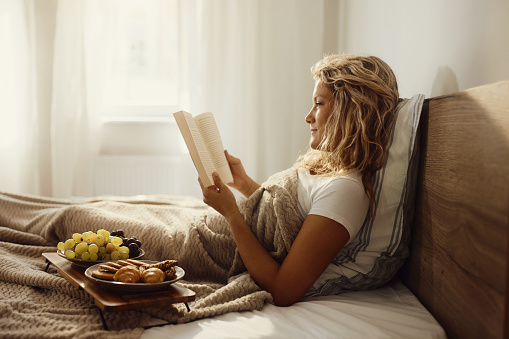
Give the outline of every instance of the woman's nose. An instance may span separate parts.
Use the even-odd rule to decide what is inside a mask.
[[[311,109],[309,113],[307,114],[305,118],[305,122],[309,124],[312,123],[314,112],[313,111],[315,110]]]

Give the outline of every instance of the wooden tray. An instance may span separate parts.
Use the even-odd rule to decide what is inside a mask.
[[[56,267],[59,274],[71,283],[74,287],[83,289],[93,297],[96,305],[103,311],[118,311],[147,308],[155,306],[161,306],[176,303],[185,303],[188,308],[187,303],[195,300],[195,292],[183,287],[173,284],[169,285],[167,289],[151,292],[143,292],[139,293],[127,292],[118,292],[105,288],[90,280],[84,275],[85,267],[76,266],[66,259],[61,257],[56,253],[43,253],[42,256],[47,261],[48,265],[52,264]]]

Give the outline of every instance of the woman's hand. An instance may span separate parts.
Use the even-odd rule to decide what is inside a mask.
[[[227,185],[236,189],[246,197],[249,197],[260,185],[258,184],[246,174],[245,170],[240,159],[237,158],[230,155],[226,149],[225,151],[225,155],[230,167],[234,181]]]
[[[203,202],[213,208],[222,215],[228,220],[234,216],[240,214],[236,201],[235,197],[231,190],[222,181],[218,173],[214,172],[212,176],[214,181],[214,185],[209,187],[204,187],[204,186],[200,178],[198,178],[202,190],[203,198]]]

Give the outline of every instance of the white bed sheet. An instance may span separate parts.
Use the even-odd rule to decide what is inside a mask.
[[[149,328],[142,334],[141,339],[178,338],[212,339],[217,338],[331,338],[420,338],[447,339],[444,330],[407,287],[397,280],[377,290],[346,293],[341,295],[312,298],[289,307],[277,307],[268,303],[261,311],[234,312],[211,318],[201,319],[190,323]]]

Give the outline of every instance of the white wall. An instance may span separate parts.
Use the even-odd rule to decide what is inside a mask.
[[[358,0],[352,1],[340,0],[339,12],[339,47],[341,51],[375,55],[386,61],[393,69],[399,81],[400,95],[405,98],[422,92],[428,97],[452,92],[503,80],[509,80],[509,0],[428,0],[424,1],[404,0]]]

